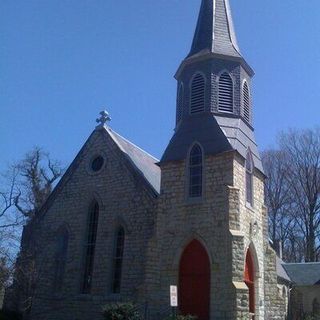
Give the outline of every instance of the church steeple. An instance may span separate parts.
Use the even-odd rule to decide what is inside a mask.
[[[189,57],[196,55],[201,55],[209,53],[213,53],[230,56],[241,57],[240,50],[237,43],[236,35],[234,30],[233,21],[229,4],[229,0],[202,0],[198,21],[192,45],[191,50],[188,56]]]
[[[196,142],[202,146],[204,153],[212,155],[233,150],[238,151],[245,159],[248,151],[252,153],[254,165],[261,171],[263,170],[256,143],[254,138],[253,125],[251,89],[251,82],[254,72],[241,55],[234,30],[230,7],[229,0],[202,0],[200,11],[190,53],[182,62],[175,76],[178,82],[177,95],[176,122],[175,132],[162,158],[162,162],[186,159],[190,145]]]

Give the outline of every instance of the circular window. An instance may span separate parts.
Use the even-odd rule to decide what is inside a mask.
[[[91,168],[94,172],[98,172],[103,167],[104,163],[104,158],[101,156],[97,156],[96,159],[95,157],[91,163]]]

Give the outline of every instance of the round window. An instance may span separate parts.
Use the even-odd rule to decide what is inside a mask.
[[[100,171],[104,164],[104,158],[101,156],[96,156],[98,157],[94,158],[91,164],[91,169],[95,172]]]

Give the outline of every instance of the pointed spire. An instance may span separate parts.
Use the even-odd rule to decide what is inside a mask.
[[[191,50],[188,57],[210,53],[214,53],[219,54],[236,57],[241,57],[241,55],[234,30],[229,0],[202,0],[202,2],[197,25],[193,41]]]

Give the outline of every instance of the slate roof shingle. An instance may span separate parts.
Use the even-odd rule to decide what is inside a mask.
[[[132,164],[138,173],[147,181],[157,194],[160,194],[161,168],[156,164],[160,161],[154,157],[140,148],[109,128],[105,128],[106,130],[124,154],[127,155],[128,159]]]
[[[237,57],[242,57],[238,46],[233,24],[230,7],[229,0],[202,0],[199,16],[195,33],[190,53],[187,57],[203,55],[201,54],[213,53]]]
[[[284,263],[283,266],[286,272],[292,281],[294,283],[299,286],[310,286],[318,284],[320,280],[320,263]]]

